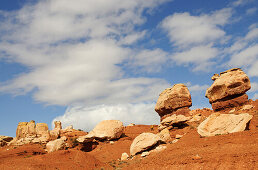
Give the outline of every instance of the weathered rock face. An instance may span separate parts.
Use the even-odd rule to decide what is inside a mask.
[[[246,113],[237,115],[233,114],[223,114],[215,113],[211,115],[198,126],[198,133],[202,136],[212,136],[225,134],[243,131],[246,129],[247,123],[251,120],[253,116]]]
[[[67,138],[63,137],[62,138],[54,140],[55,141],[51,141],[46,144],[46,149],[48,153],[49,153],[60,150],[65,149],[66,145],[65,141],[66,139]]]
[[[157,135],[152,133],[143,133],[141,134],[135,138],[133,142],[130,147],[130,153],[131,155],[135,155],[136,154],[144,151],[150,148],[155,145],[159,142],[163,140]]]
[[[155,107],[155,111],[158,113],[161,118],[162,119],[163,119],[165,115],[172,114],[172,113],[177,114],[185,114],[191,110],[187,109],[191,106],[192,106],[192,102],[190,93],[187,87],[183,84],[176,84],[171,88],[165,89],[159,96],[158,100]]]
[[[168,129],[167,128],[163,129],[160,133],[156,134],[161,138],[162,141],[166,143],[170,141],[171,139],[170,133]]]
[[[62,128],[61,122],[59,121],[54,121],[55,128],[54,129],[49,131],[50,135],[52,139],[57,139],[60,135]]]
[[[62,126],[60,121],[54,121],[55,129],[62,129]]]
[[[28,137],[35,137],[36,135],[36,129],[35,122],[36,121],[32,120],[29,122],[19,122],[18,127],[17,125],[16,135],[17,139]]]
[[[103,121],[102,121],[98,124],[97,124],[95,128],[90,132],[89,133],[86,138],[90,138],[105,139],[109,140],[121,138],[119,137],[122,135],[124,127],[122,122],[118,120],[105,120]]]
[[[36,131],[37,137],[39,137],[44,136],[44,135],[49,133],[48,129],[48,125],[45,123],[37,123],[36,126]]]
[[[247,102],[249,97],[245,94],[246,90],[247,92],[251,87],[250,81],[247,75],[239,68],[234,68],[221,73],[220,72],[220,76],[216,76],[216,78],[213,77],[214,83],[206,90],[206,94],[205,95],[209,100],[209,101],[212,105],[213,110],[218,111],[226,108],[238,106],[243,104]]]

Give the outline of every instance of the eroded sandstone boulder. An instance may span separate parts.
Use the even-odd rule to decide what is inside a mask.
[[[87,137],[85,138],[91,138],[104,139],[108,140],[117,139],[122,135],[124,127],[122,122],[118,120],[106,120],[102,121],[98,124],[97,124],[95,128],[86,135]]]
[[[240,115],[230,114],[223,114],[215,113],[211,115],[199,125],[197,129],[198,133],[202,136],[212,136],[225,134],[243,131],[245,130],[248,123],[252,118],[254,116],[247,114],[249,113],[238,114]]]
[[[180,115],[178,114],[186,115],[190,111],[188,107],[192,106],[192,102],[190,93],[187,87],[183,84],[176,84],[171,88],[165,89],[159,96],[158,100],[155,107],[155,111],[158,113],[161,118],[161,120],[165,118],[167,114],[168,115],[171,114],[175,114]]]
[[[13,140],[13,137],[5,136],[1,136],[0,134],[0,147],[6,146],[9,142]]]
[[[48,153],[49,153],[60,150],[65,149],[66,145],[65,139],[66,140],[67,138],[66,137],[62,137],[62,138],[51,141],[46,144],[46,149]]]
[[[134,140],[130,147],[130,154],[133,155],[137,155],[135,154],[140,153],[147,150],[155,145],[159,142],[163,140],[157,135],[152,133],[143,133],[139,135],[138,135]]]
[[[220,76],[216,75],[216,78],[213,77],[214,83],[206,90],[206,94],[205,95],[209,100],[209,101],[212,105],[213,110],[217,111],[220,110],[227,108],[234,107],[241,105],[242,105],[248,101],[248,96],[244,92],[248,91],[251,87],[250,81],[247,75],[239,68],[234,68],[221,73],[220,72]]]

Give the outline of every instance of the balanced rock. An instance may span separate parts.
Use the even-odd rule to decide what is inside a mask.
[[[187,87],[183,84],[176,84],[171,88],[165,89],[159,96],[158,100],[155,107],[155,111],[158,113],[162,120],[166,115],[173,114],[181,114],[185,115],[186,114],[190,111],[188,107],[192,106],[192,102],[190,93]]]
[[[239,68],[234,68],[221,73],[220,72],[220,76],[213,78],[214,82],[206,91],[205,97],[206,96],[209,100],[209,101],[212,105],[213,110],[217,111],[220,110],[231,107],[235,107],[241,105],[242,105],[248,101],[248,96],[244,92],[248,91],[251,87],[250,81],[247,75]]]
[[[138,153],[145,151],[150,148],[157,144],[159,142],[163,140],[157,135],[152,133],[143,133],[141,134],[135,138],[133,142],[130,147],[130,154],[132,155],[136,155]]]
[[[252,118],[254,116],[247,114],[249,113],[238,114],[240,115],[230,114],[223,114],[215,113],[211,115],[198,126],[198,133],[202,136],[212,136],[225,134],[243,131],[245,130],[248,123]]]
[[[60,150],[65,149],[66,145],[65,141],[66,139],[67,138],[63,137],[62,138],[51,141],[46,144],[46,149],[48,153],[49,153]]]
[[[103,120],[105,121],[102,121],[98,124],[97,124],[95,128],[86,135],[86,138],[90,138],[105,139],[109,140],[121,138],[119,137],[122,135],[124,127],[122,122],[118,120]]]

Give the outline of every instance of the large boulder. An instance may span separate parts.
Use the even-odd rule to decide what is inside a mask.
[[[95,128],[87,134],[85,138],[91,138],[104,139],[108,140],[117,139],[122,135],[124,127],[122,122],[118,120],[105,120],[103,121],[102,121],[98,124],[97,124]]]
[[[66,145],[66,141],[65,143],[66,137],[62,137],[62,138],[51,141],[46,144],[46,149],[48,153],[49,153],[60,150],[65,149]]]
[[[205,95],[209,100],[209,101],[212,105],[213,110],[217,111],[220,110],[231,107],[235,107],[241,105],[242,105],[248,101],[248,96],[244,92],[248,91],[251,87],[250,81],[247,75],[239,68],[234,68],[221,73],[220,74],[220,75],[215,78],[213,76],[214,83],[206,90],[206,94]]]
[[[183,84],[176,84],[171,88],[165,89],[159,96],[158,100],[155,107],[155,111],[158,113],[161,118],[163,118],[165,115],[174,113],[177,114],[184,114],[190,111],[188,108],[191,106],[192,106],[192,102],[190,93],[187,87]],[[180,108],[182,111],[177,113],[177,112]]]
[[[254,116],[247,114],[249,113],[238,114],[240,115],[230,114],[223,114],[215,113],[211,115],[198,126],[198,133],[202,136],[212,136],[225,134],[243,131],[245,130],[248,123],[252,118]]]
[[[141,134],[135,138],[133,142],[130,147],[130,154],[133,155],[137,155],[135,154],[140,153],[147,150],[155,145],[159,142],[163,140],[157,135],[152,133],[143,133]]]

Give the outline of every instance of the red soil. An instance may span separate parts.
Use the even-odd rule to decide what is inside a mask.
[[[79,146],[71,149],[46,154],[42,146],[38,145],[25,145],[17,148],[11,147],[6,147],[0,148],[0,169],[86,169],[113,169],[117,168],[128,169],[210,169],[244,169],[253,170],[258,169],[258,133],[257,129],[258,125],[258,100],[254,101],[249,101],[249,103],[255,106],[252,110],[241,111],[241,107],[236,108],[236,113],[248,113],[254,116],[250,123],[250,130],[231,134],[201,138],[195,128],[197,126],[189,126],[182,129],[173,129],[171,132],[171,137],[175,137],[176,134],[185,134],[176,144],[167,144],[167,149],[163,151],[150,154],[148,157],[142,158],[138,155],[133,159],[126,161],[119,161],[120,157],[123,152],[129,153],[130,146],[134,138],[142,132],[147,132],[158,133],[157,126],[142,125],[138,125],[130,127],[126,127],[123,137],[111,144],[110,142],[101,142],[95,143],[92,151],[88,152],[81,151]],[[203,119],[209,115],[211,111],[207,109],[197,111],[203,115]],[[227,109],[224,113],[229,113]]]

